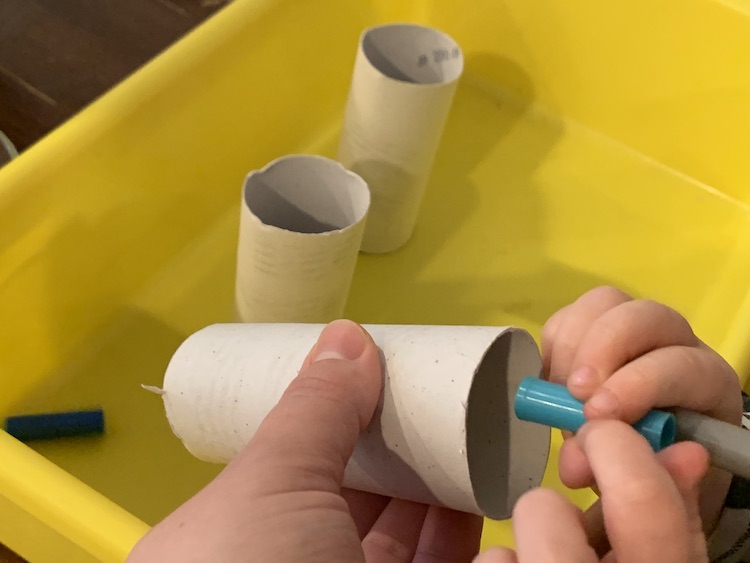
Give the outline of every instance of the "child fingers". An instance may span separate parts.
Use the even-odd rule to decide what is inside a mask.
[[[701,521],[698,509],[698,485],[705,474],[708,466],[708,454],[700,445],[689,442],[681,442],[659,452],[656,457],[672,478],[678,490],[684,499],[688,520],[688,533],[699,540],[702,536]],[[602,502],[598,500],[590,506],[584,514],[584,525],[589,543],[601,558],[612,549],[605,528]],[[580,451],[580,446],[577,440],[571,440],[570,444],[577,444]],[[696,545],[696,551],[700,551],[700,545]],[[592,473],[589,466],[588,471]]]
[[[735,424],[739,422],[742,410],[739,380],[733,369],[712,350],[703,345],[697,347],[681,346],[671,346],[656,349],[628,363],[613,373],[596,391],[584,406],[584,414],[588,419],[607,418],[617,418],[630,423],[637,421],[653,408],[676,406],[708,414],[716,418]]]
[[[549,563],[563,561],[570,561],[595,563],[598,559],[594,551],[588,544],[581,511],[558,493],[547,489],[535,489],[521,497],[514,508],[512,521],[516,543],[517,558],[520,562]]]
[[[551,360],[551,353],[558,334],[559,329],[563,321],[568,315],[572,305],[567,305],[557,311],[547,320],[542,329],[541,334],[541,346],[543,365],[543,372],[549,375]]]
[[[591,486],[593,483],[593,474],[590,466],[585,454],[581,448],[580,441],[573,439],[566,439],[560,448],[558,461],[559,473],[560,478],[563,484],[569,488],[574,489],[578,489]]]
[[[560,316],[553,316],[543,337],[543,346],[546,350],[549,380],[559,383],[564,383],[568,377],[580,344],[592,324],[600,317],[608,311],[631,300],[630,296],[615,288],[604,286],[589,291],[573,303],[562,310]]]
[[[603,514],[608,537],[617,561],[625,562],[655,561],[680,563],[691,560],[693,548],[691,524],[685,510],[685,501],[668,472],[661,464],[645,440],[625,424],[618,421],[599,421],[585,425],[576,437],[589,462],[601,492]]]
[[[687,320],[675,310],[651,300],[635,300],[620,305],[604,313],[591,324],[578,346],[568,382],[569,391],[582,400],[588,399],[600,385],[616,371],[634,359],[656,349],[671,346],[698,346],[700,342],[693,332]]]

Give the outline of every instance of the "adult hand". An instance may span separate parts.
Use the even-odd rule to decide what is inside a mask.
[[[336,321],[325,328],[296,378],[245,448],[213,481],[144,536],[131,553],[128,562],[232,562],[236,561],[351,562],[363,561],[392,562],[471,561],[478,550],[482,524],[480,517],[341,488],[345,468],[361,432],[367,427],[376,407],[382,387],[382,368],[378,349],[362,327],[348,321]]]
[[[655,455],[646,441],[628,425],[617,420],[589,422],[568,442],[570,460],[591,484],[596,481],[600,490],[604,524],[611,549],[600,561],[614,563],[705,563],[708,559],[698,506],[698,484],[708,468],[708,454],[700,445],[687,442],[676,444]],[[599,562],[600,557],[589,543],[582,512],[559,494],[549,490],[537,489],[521,497],[514,510],[513,523],[517,551],[502,549],[489,550],[476,559],[476,563],[548,563],[566,561],[581,563]]]

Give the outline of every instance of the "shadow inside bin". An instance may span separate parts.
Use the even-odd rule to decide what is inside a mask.
[[[593,287],[614,283],[604,277],[577,270],[557,261],[547,253],[546,217],[555,211],[546,208],[535,181],[535,173],[564,133],[563,122],[544,115],[533,107],[534,85],[523,69],[510,60],[487,52],[467,57],[465,74],[459,86],[435,161],[413,236],[405,246],[391,254],[362,256],[352,287],[347,315],[361,322],[384,323],[457,324],[495,324],[498,319],[519,320],[538,328],[554,312]],[[462,256],[465,252],[485,254],[487,260],[508,264],[503,275],[480,279],[460,271]],[[478,188],[476,176],[487,182],[488,170],[492,170],[494,189],[503,191],[502,205],[490,210],[481,196],[489,187]],[[439,255],[442,261],[448,253],[456,257],[456,274],[432,280],[427,273]],[[472,248],[456,248],[455,239],[464,229],[471,229],[473,233]],[[468,220],[479,213],[483,215],[481,228]],[[499,76],[510,89],[501,89],[498,84]]]
[[[83,357],[66,365],[66,372],[58,374],[50,383],[13,407],[16,412],[37,412],[53,410],[101,407],[105,413],[106,433],[102,436],[31,442],[31,447],[117,504],[152,526],[208,483],[224,467],[198,460],[189,453],[170,429],[161,397],[141,388],[141,384],[161,386],[166,367],[174,352],[188,335],[183,334],[157,319],[137,309],[127,309],[101,333],[101,337]]]
[[[540,260],[525,272],[510,268],[508,275],[486,280],[464,279],[429,281],[423,275],[482,203],[472,175],[488,156],[502,157],[502,143],[524,141],[510,138],[531,104],[484,89],[480,78],[470,76],[475,63],[505,65],[504,74],[517,73],[514,84],[524,84],[524,72],[510,61],[486,54],[467,59],[467,84],[460,87],[433,170],[420,215],[438,217],[439,221],[419,221],[414,237],[403,249],[390,255],[366,257],[369,280],[357,277],[351,290],[358,304],[375,297],[378,309],[350,307],[350,316],[363,322],[418,322],[428,324],[478,324],[496,319],[498,314],[519,316],[537,324],[588,288],[608,281],[573,269],[544,256],[544,208],[535,191],[533,173],[559,138],[561,125],[549,123],[535,131],[526,151],[515,154],[511,175],[504,177],[502,169],[497,179],[498,189],[508,189],[507,205],[495,211],[496,223],[491,240],[475,241],[486,248],[487,260],[502,260],[519,247],[539,252]],[[76,360],[65,364],[65,372],[55,375],[56,384],[38,390],[10,409],[18,412],[103,406],[107,423],[107,435],[97,439],[64,440],[34,444],[34,448],[64,469],[151,525],[158,521],[202,487],[221,470],[221,466],[201,462],[189,454],[170,430],[160,398],[139,388],[142,383],[160,385],[168,360],[187,335],[138,309],[128,309],[102,328],[100,340],[87,344]],[[98,262],[62,263],[49,275],[48,302],[38,304],[36,313],[49,309],[44,316],[58,321],[48,329],[52,333],[69,331],[68,308],[77,304],[68,299],[58,299],[59,288],[77,284],[95,284],[105,267]],[[54,240],[61,252],[50,250],[49,255],[85,257],[83,251],[74,255],[69,249],[81,247],[80,242],[109,236],[122,243],[123,253],[134,263],[128,244],[127,215],[116,215],[106,228],[78,223]],[[507,218],[522,215],[527,221],[522,230],[507,228]],[[478,125],[473,103],[484,103],[486,121]],[[518,91],[534,92],[530,82]],[[418,315],[408,318],[403,311],[418,311]],[[85,301],[87,307],[96,308],[101,303]],[[385,270],[378,267],[384,260],[391,261]],[[56,334],[49,334],[49,343],[58,341]]]

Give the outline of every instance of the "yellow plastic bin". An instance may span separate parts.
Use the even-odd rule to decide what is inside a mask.
[[[191,458],[168,428],[159,399],[140,390],[140,383],[159,384],[169,356],[188,334],[210,323],[232,320],[233,274],[240,186],[246,172],[290,152],[314,152],[333,156],[359,33],[370,24],[399,21],[427,23],[447,31],[464,47],[467,62],[414,237],[401,251],[381,256],[361,256],[346,315],[370,323],[517,324],[537,334],[548,315],[594,285],[611,284],[670,303],[688,316],[701,336],[720,350],[745,378],[750,370],[750,157],[750,20],[738,3],[703,0],[538,3],[525,0],[427,1],[239,0],[0,171],[0,415],[101,405],[109,421],[106,437],[37,444],[32,450],[0,432],[0,540],[33,561],[120,561],[144,531],[209,480],[218,469]],[[484,544],[510,542],[508,523],[488,523]],[[553,457],[546,483],[559,488]],[[592,499],[588,493],[569,494],[583,506]]]

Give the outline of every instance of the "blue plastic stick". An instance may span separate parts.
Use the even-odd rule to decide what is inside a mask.
[[[52,439],[57,438],[100,434],[104,433],[104,413],[100,408],[91,410],[15,416],[9,417],[5,420],[4,428],[7,433],[24,442],[35,440]]]
[[[586,421],[583,411],[583,403],[571,395],[564,386],[556,384],[534,377],[527,377],[522,380],[515,398],[515,414],[519,419],[537,423],[572,432],[576,432]],[[676,439],[676,420],[673,414],[658,410],[652,410],[632,426],[647,439],[654,451],[658,451],[674,443]]]

